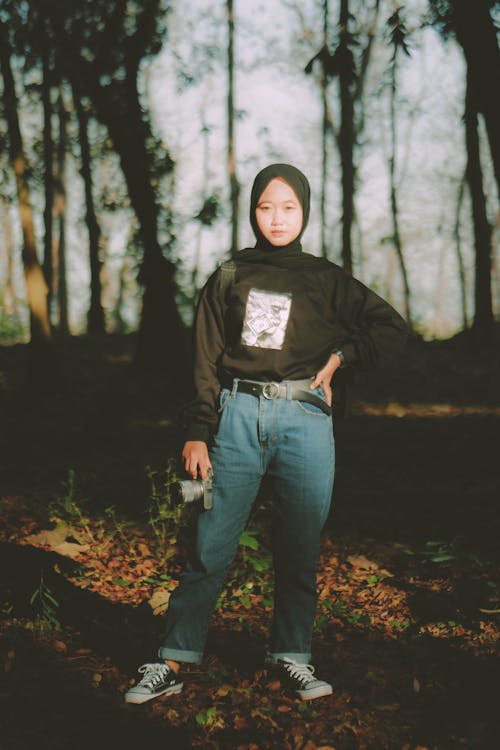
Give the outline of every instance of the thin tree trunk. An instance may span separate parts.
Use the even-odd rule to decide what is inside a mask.
[[[465,174],[460,182],[457,198],[457,204],[454,231],[455,245],[459,276],[459,281],[461,302],[462,318],[462,325],[464,331],[468,329],[467,298],[466,287],[466,276],[465,265],[461,245],[460,222],[460,217],[467,179]]]
[[[327,211],[327,177],[328,171],[327,167],[328,153],[328,132],[330,127],[328,97],[328,75],[326,64],[328,45],[328,17],[329,11],[328,0],[324,0],[323,5],[323,48],[325,56],[322,62],[321,75],[321,94],[323,111],[322,124],[322,159],[321,182],[321,202],[320,206],[321,222],[321,255],[326,258],[328,254],[326,239]]]
[[[397,50],[395,49],[391,65],[390,78],[390,152],[389,161],[390,183],[390,200],[394,246],[398,259],[403,283],[404,297],[404,315],[411,331],[413,328],[410,297],[410,289],[403,249],[399,223],[399,210],[397,198],[396,171],[396,144],[397,140],[396,129],[396,95],[397,87],[396,83],[397,61]]]
[[[389,302],[393,301],[392,300],[392,293],[393,283],[397,260],[398,260],[397,252],[394,244],[392,244],[389,251],[387,262],[386,282],[385,284],[386,290],[385,294]]]
[[[66,183],[67,122],[68,116],[61,87],[59,87],[58,107],[59,133],[57,148],[57,207],[58,229],[57,262],[57,293],[59,313],[58,332],[60,336],[69,336],[67,283],[66,260],[66,212],[67,206]]]
[[[53,244],[53,215],[54,193],[53,161],[54,153],[52,131],[51,73],[50,64],[50,48],[47,39],[42,52],[42,80],[43,126],[44,183],[45,202],[44,213],[44,243],[43,270],[48,290],[47,302],[50,320],[52,316],[52,300],[54,289]]]
[[[447,246],[447,242],[441,242],[441,247],[439,252],[438,269],[436,284],[436,301],[434,313],[434,334],[436,338],[438,338],[443,335],[443,304],[445,297],[446,284],[445,265]]]
[[[495,319],[498,320],[500,312],[500,271],[499,254],[498,237],[500,225],[500,210],[497,211],[496,226],[496,230],[492,232],[492,276],[493,298],[493,310]]]
[[[354,112],[352,87],[353,79],[353,58],[348,43],[349,0],[341,0],[339,22],[340,32],[339,59],[339,77],[341,112],[341,122],[339,135],[342,178],[342,250],[343,266],[346,271],[352,273],[352,228],[354,209],[354,166],[353,162],[354,142]]]
[[[231,218],[231,254],[237,253],[239,246],[238,241],[239,235],[239,197],[240,189],[237,177],[236,170],[235,140],[234,129],[235,112],[234,111],[234,7],[233,0],[227,0],[226,5],[228,37],[227,60],[228,85],[227,106],[227,153],[230,190]]]
[[[56,374],[55,367],[56,363],[53,346],[47,306],[47,285],[37,256],[33,217],[26,171],[26,164],[18,116],[16,91],[10,60],[11,52],[7,26],[0,22],[0,67],[3,79],[3,96],[4,112],[8,128],[10,161],[15,175],[23,241],[22,257],[30,316],[30,377],[36,378],[38,388],[44,388],[53,384],[52,377]]]
[[[200,114],[200,120],[202,124],[201,131],[203,138],[203,146],[202,169],[203,178],[202,185],[202,195],[204,199],[208,194],[209,186],[208,181],[209,175],[210,153],[210,141],[209,136],[210,130],[204,121],[204,110]],[[193,307],[193,313],[195,312],[198,299],[198,283],[199,269],[201,257],[201,248],[204,225],[200,220],[196,240],[196,245],[193,266],[191,276],[191,284]]]
[[[486,200],[483,187],[483,178],[480,157],[477,111],[475,107],[475,99],[472,85],[471,74],[468,69],[467,78],[465,116],[466,146],[467,154],[467,180],[470,190],[475,242],[475,283],[474,292],[475,308],[472,328],[477,344],[486,345],[492,341],[494,330],[493,325],[494,321],[492,305],[491,274],[492,229],[487,219]]]
[[[78,121],[81,158],[81,172],[84,183],[86,210],[86,221],[89,239],[90,271],[90,304],[87,319],[88,334],[105,334],[105,318],[102,303],[102,296],[101,273],[102,263],[100,259],[100,228],[98,223],[94,206],[90,148],[88,136],[88,115],[82,102],[80,93],[76,83],[72,82],[73,99]]]
[[[17,319],[19,311],[14,286],[14,248],[12,228],[9,213],[9,205],[3,196],[0,196],[0,200],[3,236],[6,258],[4,291],[3,298],[3,305],[7,314]]]
[[[123,312],[123,308],[127,287],[127,279],[130,269],[130,261],[127,251],[124,256],[123,261],[120,268],[118,280],[118,289],[114,311],[113,317],[114,319],[114,332],[119,334],[124,333],[126,327]]]

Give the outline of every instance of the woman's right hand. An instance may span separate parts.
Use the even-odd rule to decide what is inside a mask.
[[[186,472],[191,475],[193,479],[198,479],[198,471],[202,480],[206,481],[208,477],[207,473],[208,469],[213,469],[209,458],[207,444],[203,441],[187,441],[184,445],[182,453]]]

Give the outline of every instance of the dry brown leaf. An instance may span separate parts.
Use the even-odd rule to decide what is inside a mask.
[[[267,688],[271,691],[275,692],[280,690],[281,688],[281,684],[279,680],[275,680],[269,683],[268,682]]]
[[[67,645],[63,642],[59,640],[54,640],[52,643],[52,648],[53,646],[54,650],[60,653],[66,653],[67,651]]]
[[[367,570],[371,570],[378,569],[378,564],[374,562],[369,560],[363,555],[352,555],[347,557],[347,561],[354,567],[363,569]]]

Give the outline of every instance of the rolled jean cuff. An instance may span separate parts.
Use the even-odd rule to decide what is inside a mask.
[[[187,651],[161,646],[158,651],[158,657],[163,660],[168,660],[178,662],[183,662],[196,664],[200,664],[203,656],[202,652]]]
[[[265,659],[266,663],[277,664],[278,660],[289,659],[296,662],[300,664],[309,664],[311,659],[311,653],[292,653],[288,652],[278,653],[270,653],[268,652]]]

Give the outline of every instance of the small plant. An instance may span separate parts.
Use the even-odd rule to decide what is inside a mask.
[[[177,477],[173,467],[173,462],[169,462],[163,472],[154,471],[150,466],[146,466],[146,473],[151,486],[149,504],[147,509],[148,515],[148,521],[157,543],[161,559],[164,561],[175,554],[178,532],[179,528],[187,522],[183,514],[183,506],[174,503],[171,489],[173,484],[177,482]]]
[[[104,512],[108,518],[114,528],[115,532],[122,541],[128,541],[126,536],[124,530],[126,526],[126,522],[118,519],[115,506],[113,505],[105,508]]]
[[[209,707],[206,712],[201,712],[195,715],[195,719],[197,724],[202,727],[206,730],[212,730],[218,727],[223,726],[223,722],[217,717],[217,711],[215,707]]]
[[[242,534],[240,538],[238,554],[235,563],[231,568],[231,573],[222,592],[219,597],[217,604],[217,609],[224,608],[228,606],[240,605],[247,610],[253,605],[251,595],[257,593],[262,596],[269,597],[272,587],[272,560],[270,552],[264,544],[265,531],[259,527],[247,528]],[[261,603],[266,607],[272,607],[273,603],[269,598],[264,598]]]
[[[43,568],[40,575],[40,583],[33,593],[30,599],[30,603],[34,611],[33,622],[35,631],[42,635],[55,630],[60,630],[60,623],[56,615],[59,604],[48,587],[44,580]]]
[[[95,539],[90,529],[88,519],[84,514],[77,499],[77,493],[74,469],[70,469],[68,473],[68,480],[62,483],[64,494],[52,501],[49,505],[49,511],[52,516],[75,526],[82,528],[89,539],[91,543],[95,543]]]

